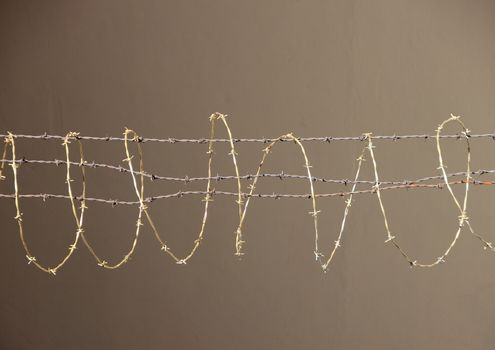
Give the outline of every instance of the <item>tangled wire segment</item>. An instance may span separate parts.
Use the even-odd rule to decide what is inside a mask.
[[[467,207],[470,184],[494,185],[495,182],[473,180],[472,175],[494,174],[495,170],[471,171],[471,156],[470,137],[491,137],[495,139],[495,134],[472,135],[458,116],[452,115],[440,124],[435,133],[436,147],[441,175],[423,178],[413,181],[380,181],[374,150],[373,139],[395,139],[422,138],[427,139],[430,135],[374,136],[370,133],[366,133],[359,137],[323,138],[298,138],[291,133],[285,134],[275,139],[234,139],[225,114],[213,113],[210,117],[210,139],[146,139],[139,136],[135,131],[125,128],[122,138],[105,138],[82,136],[75,132],[70,132],[63,137],[55,135],[15,135],[9,132],[5,137],[5,142],[0,169],[0,180],[5,179],[4,172],[6,163],[13,169],[14,194],[0,194],[0,198],[10,198],[14,199],[20,238],[28,261],[43,271],[53,275],[69,260],[81,240],[95,259],[98,265],[107,269],[116,269],[127,263],[135,251],[143,221],[143,213],[162,250],[178,264],[186,264],[196,253],[204,237],[210,203],[213,199],[213,195],[235,195],[238,208],[239,222],[235,231],[235,255],[240,257],[245,254],[243,250],[245,241],[243,227],[251,198],[306,198],[311,199],[312,210],[308,213],[313,217],[314,235],[314,255],[318,264],[326,272],[336,253],[337,249],[341,247],[347,220],[355,194],[368,193],[376,194],[383,219],[386,235],[385,243],[389,243],[398,250],[411,267],[433,267],[443,262],[457,243],[463,228],[467,226],[469,230],[482,244],[485,249],[495,250],[495,246],[473,230],[467,214]],[[459,212],[457,229],[447,248],[431,262],[419,262],[406,253],[391,230],[382,197],[382,190],[405,188],[442,188],[446,186]],[[25,238],[20,202],[20,198],[62,198],[70,200],[72,213],[76,224],[76,233],[66,255],[53,268],[41,264],[31,252]],[[100,257],[85,235],[83,224],[84,215],[88,201],[94,201],[115,204],[139,205],[134,238],[130,248],[123,258],[112,264]],[[156,199],[165,198],[178,198],[187,194],[198,194],[205,195],[203,216],[199,232],[189,252],[182,255],[171,249],[161,235],[149,212],[147,205]],[[208,143],[208,177],[188,178],[177,178],[155,175],[145,172],[142,145],[144,141]],[[352,180],[336,180],[313,177],[306,150],[302,142],[316,140],[329,142],[333,140],[358,140],[366,142],[357,160],[357,170]],[[65,164],[66,170],[67,195],[55,194],[19,194],[18,171],[21,163],[57,164]],[[107,168],[130,174],[137,201],[120,201],[86,197],[86,179],[85,170],[87,166]],[[338,196],[345,198],[345,207],[337,237],[326,256],[320,251],[319,240],[317,198]],[[277,143],[291,141],[296,144],[303,158],[307,175],[271,174],[260,173],[263,165]],[[128,168],[85,162],[81,140],[123,140],[126,158],[122,161],[127,164]],[[16,138],[53,139],[61,139],[65,152],[65,160],[56,161],[17,159],[16,150]],[[259,177],[299,178],[307,179],[309,183],[310,193],[301,195],[289,194],[254,194]],[[443,159],[440,139],[453,137],[466,140],[467,162],[465,172],[448,174]],[[183,182],[207,180],[205,191],[180,191],[176,193],[150,197],[144,195],[144,177],[154,180],[158,179]],[[242,142],[257,142],[261,141],[267,145],[262,151],[262,155],[255,174],[240,175],[235,147],[235,143]],[[228,142],[235,172],[234,176],[212,176],[212,169],[215,142]],[[325,194],[316,194],[313,185],[315,181],[352,184],[351,191]],[[80,166],[82,177],[82,192],[80,196],[74,196],[71,183],[71,165]],[[360,180],[360,175],[366,152],[371,157],[375,181]],[[237,192],[216,191],[212,186],[212,181],[235,179],[237,184]],[[453,122],[460,126],[462,133],[455,135],[442,135],[441,132],[446,124]],[[79,147],[80,162],[76,163],[70,160],[70,143],[75,140]],[[229,139],[215,139],[215,127],[217,122],[221,122],[227,133]],[[130,141],[136,144],[139,166],[135,171],[130,150]],[[456,184],[464,184],[464,198],[460,201],[455,195],[451,186]],[[241,179],[252,179],[247,192],[242,192]],[[371,190],[356,191],[357,184],[373,184]],[[422,183],[434,179],[443,179],[441,184],[426,184]],[[464,176],[461,181],[448,181],[453,176]],[[6,159],[9,147],[12,155],[10,160]],[[80,202],[79,213],[76,207],[76,200]]]

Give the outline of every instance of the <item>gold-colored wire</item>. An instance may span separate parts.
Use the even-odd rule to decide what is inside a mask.
[[[76,223],[77,228],[73,243],[69,246],[68,253],[53,267],[46,266],[39,262],[35,256],[31,252],[25,238],[21,208],[20,205],[19,195],[18,172],[19,164],[16,163],[16,150],[15,135],[9,132],[5,140],[4,151],[3,153],[6,157],[7,149],[10,145],[12,156],[12,163],[8,165],[12,166],[14,183],[16,215],[14,218],[18,224],[20,239],[28,260],[28,264],[32,264],[41,270],[55,276],[57,271],[68,261],[76,249],[79,239],[83,233],[83,223],[84,213],[86,208],[85,203],[85,170],[81,165],[81,170],[83,179],[83,188],[81,198],[81,203],[80,212],[78,216],[71,184],[72,180],[70,176],[70,156],[69,145],[73,139],[76,139],[78,133],[73,132],[69,132],[65,137],[62,144],[65,150],[66,158],[66,179],[68,194],[70,200],[72,213]],[[83,161],[82,146],[78,139],[80,147],[81,164]],[[3,165],[2,166],[0,176],[2,179]]]
[[[203,200],[204,202],[204,211],[200,229],[197,237],[194,241],[192,249],[184,257],[177,254],[167,245],[165,240],[161,236],[147,208],[144,203],[144,197],[143,192],[136,191],[139,200],[149,224],[155,236],[161,245],[161,249],[174,259],[177,264],[186,264],[196,252],[202,240],[203,240],[208,214],[209,203],[213,201],[211,193],[211,180],[214,149],[212,140],[208,144],[208,178],[206,190],[206,195]],[[236,201],[239,211],[240,219],[242,215],[242,193],[241,184],[235,149],[231,131],[226,120],[226,115],[219,113],[213,113],[210,117],[210,140],[214,138],[215,134],[215,121],[221,120],[229,135],[231,150],[229,154],[232,158],[236,174],[238,191],[238,197]],[[136,189],[135,175],[133,171],[131,163],[129,159],[129,164],[134,185]],[[126,137],[125,144],[125,149],[128,159],[130,158],[129,153],[128,139]],[[144,173],[144,168],[141,161],[140,173]],[[139,153],[141,153],[141,149],[138,142]],[[240,232],[235,241],[239,240]],[[138,135],[134,133],[136,139]]]
[[[375,188],[382,215],[387,236],[386,243],[390,242],[401,254],[408,262],[411,267],[420,267],[427,268],[435,266],[445,261],[445,259],[457,242],[465,223],[467,225],[471,233],[483,243],[485,249],[489,248],[493,251],[492,243],[487,241],[480,235],[475,233],[469,222],[466,209],[467,207],[471,175],[470,165],[471,161],[471,147],[469,141],[469,131],[459,117],[451,114],[451,117],[441,123],[436,130],[436,144],[439,166],[438,168],[441,172],[446,186],[460,214],[458,217],[458,226],[453,238],[444,252],[433,261],[428,263],[423,263],[411,258],[399,244],[396,237],[391,232],[381,194],[377,165],[373,149],[372,137],[371,133],[365,134],[368,144],[368,148],[373,164],[375,179]],[[455,195],[448,180],[444,162],[440,140],[441,131],[449,122],[456,122],[462,129],[462,133],[466,142],[467,154],[466,175],[464,196],[461,204]]]
[[[129,260],[135,251],[138,242],[141,226],[143,226],[141,219],[142,219],[142,214],[145,207],[144,203],[141,202],[138,213],[138,218],[136,222],[136,227],[134,233],[134,238],[128,252],[119,260],[115,263],[110,263],[102,258],[96,253],[94,247],[89,242],[83,234],[82,238],[84,243],[97,262],[97,265],[111,270],[119,268]],[[133,135],[133,139],[137,139],[137,134],[133,131],[126,128],[124,133],[124,137],[126,148],[126,157],[123,161],[128,163],[130,171],[134,172],[132,161],[132,157],[128,151],[127,142],[130,134]],[[135,176],[133,176],[133,186],[138,197],[141,198],[144,196],[144,181],[142,173],[140,176],[140,185],[139,187]],[[143,170],[143,161],[141,145],[137,143],[140,170]]]
[[[22,221],[18,177],[19,162],[16,157],[15,135],[10,133],[6,136],[2,159],[5,159],[9,146],[12,154],[11,166],[13,171],[14,187],[14,199],[20,238],[29,264],[33,264],[43,271],[53,275],[69,260],[81,239],[95,259],[98,265],[107,269],[117,269],[128,261],[134,253],[139,239],[143,213],[162,249],[166,253],[178,264],[186,264],[196,253],[204,237],[208,215],[209,203],[213,201],[212,175],[215,129],[216,122],[220,121],[226,130],[231,150],[229,154],[234,165],[237,188],[236,202],[238,207],[239,222],[235,231],[235,255],[240,256],[244,255],[243,248],[245,241],[243,230],[248,208],[264,164],[275,145],[282,141],[294,141],[303,157],[310,188],[309,198],[312,204],[312,210],[308,213],[313,217],[314,239],[314,257],[325,272],[336,254],[337,249],[341,247],[346,223],[356,190],[365,154],[369,153],[372,162],[374,177],[374,183],[372,190],[377,196],[378,202],[383,219],[386,235],[385,243],[391,243],[412,267],[433,267],[443,262],[457,243],[463,227],[467,226],[470,232],[482,242],[484,248],[495,251],[495,246],[473,230],[467,215],[467,207],[471,178],[471,147],[469,141],[469,131],[459,117],[453,115],[438,126],[435,135],[439,166],[443,180],[459,212],[457,229],[447,248],[437,258],[430,262],[419,262],[408,255],[398,242],[396,236],[392,234],[381,193],[386,188],[381,186],[373,142],[373,134],[364,133],[361,139],[368,142],[357,159],[357,167],[351,191],[347,193],[346,204],[338,233],[327,257],[320,250],[319,244],[318,213],[316,200],[318,196],[315,192],[309,159],[301,139],[289,133],[271,141],[262,151],[262,156],[247,193],[242,191],[241,180],[233,136],[225,115],[220,113],[213,113],[210,117],[210,138],[208,142],[208,172],[204,203],[203,217],[198,235],[188,253],[181,255],[174,252],[162,237],[148,210],[144,193],[144,177],[145,173],[141,139],[135,131],[126,128],[123,134],[124,138],[125,159],[135,192],[139,202],[139,206],[134,237],[130,248],[123,258],[114,263],[110,263],[100,257],[84,234],[83,222],[86,205],[86,179],[83,147],[78,133],[70,132],[62,139],[66,157],[66,179],[68,196],[77,228],[73,243],[69,246],[69,251],[54,268],[42,265],[30,251],[26,242]],[[465,187],[463,200],[459,201],[453,191],[446,172],[440,141],[442,129],[450,122],[456,122],[462,129],[461,134],[466,141],[467,159],[464,183]],[[82,196],[75,197],[72,190],[70,172],[71,166],[69,144],[76,139],[79,146],[80,160],[79,164],[82,174]],[[129,146],[129,140],[136,143],[140,171],[135,171]],[[0,180],[5,178],[3,174],[5,162],[1,163],[0,170]],[[81,203],[79,214],[76,208],[75,201],[76,197]]]

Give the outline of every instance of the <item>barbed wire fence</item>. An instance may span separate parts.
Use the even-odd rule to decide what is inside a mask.
[[[210,139],[146,138],[139,135],[134,131],[126,128],[122,137],[106,137],[83,136],[76,132],[70,132],[64,136],[56,135],[29,135],[8,133],[0,136],[5,140],[0,169],[0,180],[5,180],[5,166],[11,166],[15,193],[0,193],[0,198],[14,199],[19,234],[28,262],[53,276],[68,261],[81,243],[89,250],[99,266],[108,269],[116,269],[126,263],[135,251],[145,218],[162,250],[178,264],[186,264],[197,251],[204,237],[209,207],[215,196],[234,196],[238,212],[238,223],[235,233],[235,255],[241,257],[244,253],[245,236],[243,230],[251,198],[304,198],[310,200],[314,234],[314,258],[326,273],[337,251],[341,247],[347,219],[351,208],[354,196],[368,193],[376,195],[385,227],[385,243],[394,247],[411,267],[429,268],[444,262],[456,244],[464,227],[481,242],[483,248],[495,251],[495,245],[476,232],[471,225],[467,212],[470,185],[494,185],[495,181],[482,181],[473,177],[495,173],[494,169],[471,170],[471,155],[470,140],[484,138],[495,140],[495,134],[471,134],[459,116],[452,115],[440,124],[433,135],[428,134],[376,136],[371,133],[350,137],[296,137],[291,133],[275,138],[234,138],[225,114],[213,113],[210,117]],[[459,213],[457,228],[446,249],[433,259],[424,262],[416,260],[403,249],[390,226],[382,195],[384,190],[427,188],[447,189]],[[69,200],[76,227],[76,232],[65,256],[53,267],[40,263],[31,251],[25,237],[20,198],[38,198],[44,201],[53,198]],[[112,205],[129,205],[138,207],[134,238],[128,252],[112,264],[100,256],[85,235],[84,226],[84,216],[90,202],[106,203]],[[413,180],[391,181],[380,181],[373,140],[388,140],[395,141],[408,139],[423,140],[432,139],[436,141],[436,147],[441,175],[425,177]],[[200,230],[188,253],[180,255],[168,246],[148,210],[148,206],[156,200],[182,197],[201,194],[204,207]],[[174,177],[155,174],[145,171],[142,144],[153,142],[170,144],[179,143],[207,144],[208,168],[206,177]],[[323,142],[330,143],[336,141],[359,141],[364,144],[357,161],[355,176],[351,179],[334,179],[312,176],[310,164],[304,144],[311,142]],[[21,164],[43,164],[66,167],[67,194],[40,193],[36,194],[20,194],[18,175]],[[85,168],[103,168],[131,175],[136,201],[126,201],[86,196]],[[325,255],[319,245],[320,237],[318,218],[321,212],[317,206],[317,199],[327,197],[345,197],[345,205],[339,230],[333,243]],[[279,173],[263,173],[262,168],[275,146],[285,142],[294,143],[303,157],[306,175]],[[17,158],[16,139],[61,140],[65,153],[65,160],[55,160]],[[82,141],[122,142],[124,146],[126,167],[85,161]],[[255,193],[257,183],[260,178],[299,179],[306,180],[309,186],[309,194]],[[441,139],[462,139],[466,145],[466,171],[447,174],[443,158]],[[172,181],[186,184],[192,182],[206,182],[206,189],[202,191],[186,191],[150,196],[144,196],[144,178],[154,181]],[[238,166],[238,155],[234,146],[239,143],[261,143],[265,145],[256,172],[249,174],[240,174]],[[235,175],[212,175],[214,148],[216,143],[228,143]],[[352,185],[349,191],[326,193],[315,193],[314,182]],[[73,194],[71,172],[73,166],[81,170],[82,191],[79,196]],[[237,191],[220,191],[213,188],[212,183],[225,180],[236,180]],[[370,157],[374,180],[361,180],[360,173],[366,156]],[[457,134],[445,135],[441,133],[448,123],[457,123],[461,131]],[[79,162],[70,161],[70,146],[73,142],[78,144]],[[229,138],[215,138],[216,123],[222,124]],[[464,195],[462,199],[457,198],[452,189],[454,185],[464,185]],[[251,181],[246,191],[242,189],[241,180]],[[371,185],[369,189],[357,190],[359,184]],[[135,154],[131,154],[130,144],[137,146]],[[136,155],[138,165],[135,170],[133,161]]]

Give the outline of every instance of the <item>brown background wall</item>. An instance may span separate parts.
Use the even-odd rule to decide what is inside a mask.
[[[301,136],[413,133],[431,132],[451,112],[463,115],[472,132],[494,131],[495,55],[495,7],[492,1],[123,1],[1,1],[0,8],[0,130],[21,133],[65,133],[71,129],[87,135],[119,135],[127,125],[143,135],[158,137],[208,137],[208,115],[216,110],[227,114],[235,137],[273,137],[292,131]],[[411,270],[395,250],[383,244],[385,235],[376,198],[371,195],[356,196],[343,246],[326,276],[313,261],[310,204],[307,200],[254,200],[246,221],[247,254],[241,262],[234,257],[235,199],[217,197],[211,208],[204,245],[187,266],[178,266],[162,254],[146,225],[132,262],[114,272],[102,270],[82,247],[55,278],[27,265],[13,218],[15,212],[12,200],[1,200],[2,235],[0,249],[0,348],[5,349],[195,349],[490,349],[494,341],[494,255],[482,250],[479,244],[466,233],[443,265],[431,270]],[[441,253],[454,233],[458,214],[446,191],[418,190],[383,193],[393,230],[410,253],[422,259],[433,259]],[[75,228],[66,201],[22,200],[27,236],[37,259],[50,265],[58,261],[69,245]],[[137,209],[90,203],[85,231],[102,255],[111,262],[121,257],[130,245]],[[381,142],[375,145],[383,179],[415,178],[438,173],[433,141]],[[151,211],[170,245],[184,252],[195,238],[203,214],[199,196],[154,203]],[[146,168],[158,174],[206,176],[206,145],[144,145]],[[360,143],[307,144],[315,176],[350,179]],[[106,198],[135,199],[129,176],[93,168],[88,171],[88,195]],[[22,193],[65,192],[63,168],[24,165],[19,179]],[[476,230],[493,238],[493,188],[475,187],[468,213]],[[323,248],[333,243],[343,209],[341,198],[320,200]],[[302,158],[289,143],[275,151],[265,170],[303,174]],[[58,142],[18,140],[19,155],[31,158],[63,158],[63,151]],[[117,164],[125,157],[121,143],[85,143],[88,160]],[[261,180],[259,192],[307,193],[308,189],[304,181]],[[493,168],[493,140],[473,142],[473,168]],[[241,173],[254,172],[262,145],[239,145]],[[445,141],[448,171],[463,171],[465,154],[459,142]],[[233,174],[225,145],[218,147],[214,173]],[[185,187],[172,183],[147,183],[147,193],[167,193]],[[340,191],[344,187],[317,183],[316,192]],[[0,192],[12,193],[11,171]],[[221,182],[216,189],[235,189],[234,184]],[[369,161],[362,176],[372,178]],[[194,183],[186,188],[202,189],[205,185]]]

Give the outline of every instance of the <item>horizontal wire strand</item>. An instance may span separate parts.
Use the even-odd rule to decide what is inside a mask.
[[[231,139],[217,138],[199,138],[195,139],[177,138],[152,138],[139,136],[137,139],[130,141],[134,142],[144,143],[148,142],[167,143],[173,144],[178,143],[193,143],[206,144],[210,142],[216,143],[217,142],[230,143]],[[361,136],[332,136],[310,137],[298,137],[299,142],[310,142],[314,141],[331,143],[333,141],[365,141],[365,137]],[[385,140],[394,141],[416,139],[430,140],[435,140],[436,135],[424,134],[413,134],[411,135],[382,135],[373,136],[373,140]],[[270,143],[275,141],[288,142],[293,140],[290,138],[232,138],[233,143],[238,143],[242,142],[251,143]],[[63,140],[64,136],[58,135],[52,135],[45,133],[40,135],[18,134],[12,135],[16,138],[23,139],[54,140]],[[124,142],[124,137],[104,136],[89,136],[77,135],[76,139],[80,140],[97,141],[115,141]],[[468,138],[489,138],[495,141],[495,133],[486,133],[482,134],[468,134]],[[441,139],[461,139],[465,137],[461,134],[446,134],[438,136]],[[0,138],[5,138],[9,134],[0,134]]]
[[[208,192],[199,190],[197,191],[190,191],[186,190],[160,195],[144,197],[143,202],[147,203],[151,203],[157,200],[163,199],[180,198],[185,196],[196,195],[224,196],[238,196],[238,192],[216,190]],[[240,192],[243,199],[250,197],[264,199],[312,199],[311,193],[301,194],[265,193],[256,193],[250,194],[246,192]],[[423,188],[426,189],[444,189],[445,183],[443,182],[432,184],[410,184],[381,187],[381,191],[388,190],[406,189],[406,190]],[[321,193],[316,193],[314,198],[320,198],[343,197],[351,195],[372,194],[376,193],[376,189],[369,189],[365,190],[359,190],[343,192]],[[139,205],[140,201],[127,201],[115,199],[109,199],[90,197],[84,199],[89,202],[96,202],[114,205]],[[46,200],[51,199],[71,199],[68,195],[45,193],[37,194],[20,194],[19,198],[30,198]],[[495,181],[483,181],[471,180],[471,184],[476,185],[495,185]],[[15,198],[15,194],[0,194],[0,198]],[[464,180],[454,181],[448,183],[451,185],[456,185],[465,184]],[[73,196],[73,199],[82,200],[82,196]],[[360,182],[351,182],[355,184]]]
[[[308,180],[307,175],[288,174],[284,172],[276,173],[245,174],[238,177],[235,175],[217,175],[209,177],[175,177],[158,175],[147,172],[133,171],[134,174],[141,175],[152,180],[160,180],[187,183],[199,181],[205,181],[212,180],[218,182],[224,180],[234,180],[238,178],[242,180],[251,180],[256,177],[287,179],[299,179]],[[71,165],[93,168],[103,168],[117,171],[123,173],[130,173],[130,170],[121,166],[117,166],[103,163],[99,163],[84,161],[83,163],[70,161]],[[315,182],[331,183],[347,185],[351,184],[374,184],[376,181],[369,180],[332,179],[312,176],[311,180]],[[415,180],[381,181],[381,184],[390,185],[410,185],[429,181],[442,179],[444,175],[431,176],[419,178]],[[54,165],[58,166],[66,164],[66,161],[57,159],[53,160],[46,160],[28,159],[18,159],[14,162],[21,164],[37,164]],[[477,175],[481,176],[487,174],[495,174],[495,169],[479,169],[470,173],[474,176]],[[448,178],[461,176],[465,176],[465,172],[455,172],[446,174]],[[0,159],[0,163],[11,163],[13,160],[5,159]]]

